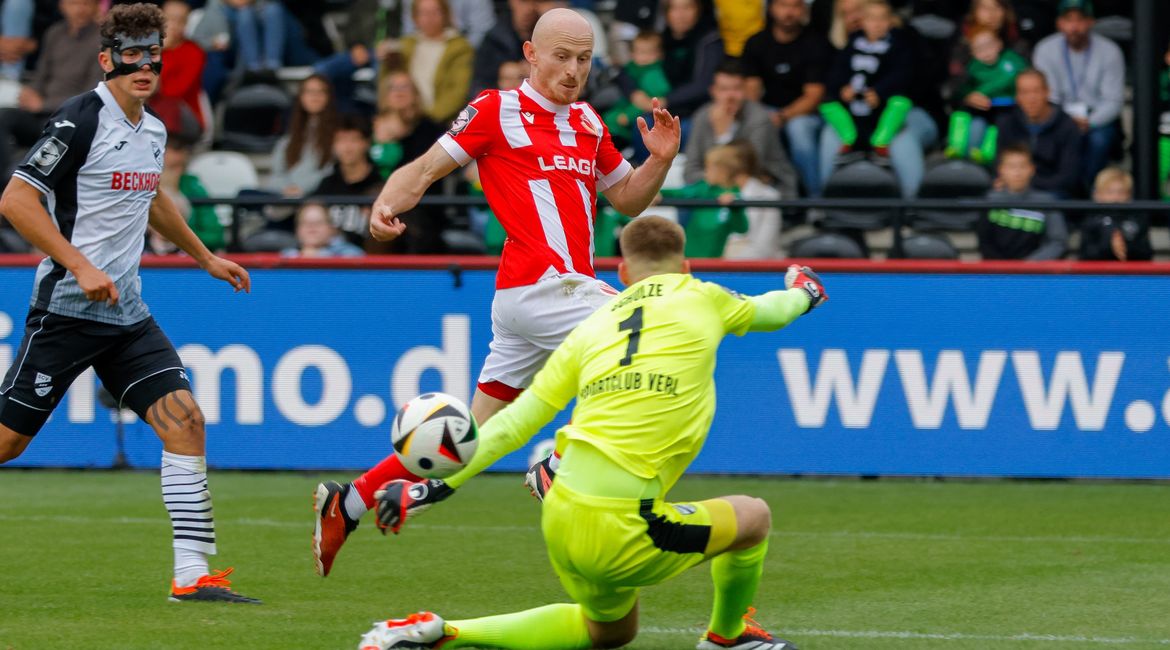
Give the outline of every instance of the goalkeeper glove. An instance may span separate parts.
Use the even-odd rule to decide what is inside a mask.
[[[533,496],[542,501],[550,488],[557,472],[554,466],[555,453],[546,457],[542,460],[532,465],[526,473],[524,482]]]
[[[828,299],[824,286],[818,274],[807,266],[799,266],[794,264],[788,267],[785,277],[785,289],[798,288],[804,291],[810,297],[809,305],[805,312],[807,313]]]
[[[385,483],[375,494],[377,505],[377,526],[385,536],[387,529],[397,535],[408,518],[420,514],[436,503],[444,500],[454,493],[454,489],[440,479],[429,479],[416,482],[399,479]]]

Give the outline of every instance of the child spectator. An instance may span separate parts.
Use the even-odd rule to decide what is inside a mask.
[[[190,139],[197,139],[206,127],[206,121],[200,101],[206,54],[196,43],[187,39],[185,33],[191,8],[185,0],[166,0],[162,6],[166,21],[166,35],[163,45],[163,55],[166,61],[166,74],[161,76],[158,91],[149,104],[159,115],[170,132],[179,133]]]
[[[989,211],[977,226],[980,252],[983,259],[1018,260],[1038,261],[1059,259],[1066,252],[1067,228],[1063,214],[1058,211],[1044,211],[1021,208],[997,208]],[[996,187],[987,196],[993,200],[1019,199],[1025,201],[1052,200],[1052,195],[1032,189],[1031,185],[1036,169],[1033,163],[1030,149],[1024,143],[1016,143],[1001,149]]]
[[[1149,260],[1153,257],[1149,234],[1149,221],[1147,215],[1130,212],[1110,213],[1107,209],[1095,210],[1086,217],[1081,227],[1080,258],[1084,260],[1113,260],[1120,261]],[[1094,182],[1093,199],[1097,204],[1115,204],[1128,203],[1133,200],[1133,178],[1128,172],[1116,167],[1107,167],[1098,174]]]
[[[955,91],[956,109],[951,116],[946,155],[950,158],[971,158],[977,162],[990,164],[993,160],[998,131],[993,125],[1003,108],[1014,105],[1016,76],[1029,67],[1028,60],[1012,50],[1006,50],[1004,42],[996,32],[988,29],[980,29],[970,36],[970,44],[972,57],[967,66],[965,78]]]
[[[401,140],[406,134],[407,127],[402,115],[396,111],[389,109],[383,109],[375,118],[373,128],[373,142],[370,147],[369,154],[382,179],[386,179],[402,162],[404,151]]]
[[[901,129],[912,106],[910,100],[905,97],[910,88],[913,65],[913,50],[904,31],[894,29],[894,17],[890,5],[884,0],[868,0],[863,7],[862,31],[852,34],[846,46],[838,55],[827,84],[830,94],[837,99],[821,105],[821,114],[841,141],[840,153],[852,152],[856,147],[868,145],[878,156],[888,159],[890,143]]]
[[[272,156],[273,164],[268,189],[287,197],[300,197],[317,186],[331,172],[331,149],[338,118],[331,85],[323,75],[313,74],[301,83],[293,110],[288,133],[277,141]]]
[[[631,47],[631,60],[624,65],[621,72],[636,89],[629,97],[620,101],[604,114],[604,120],[614,138],[620,143],[627,143],[631,140],[633,128],[637,118],[650,110],[652,97],[665,97],[672,89],[663,67],[662,39],[660,34],[653,32],[641,32],[633,39]]]
[[[183,136],[173,134],[168,137],[164,155],[164,164],[159,183],[159,190],[167,194],[176,205],[197,237],[212,251],[222,250],[225,245],[224,230],[213,205],[191,206],[189,199],[205,198],[209,196],[207,191],[197,177],[186,172],[194,142]],[[151,241],[152,251],[156,253],[170,253],[178,250],[168,240],[158,238]]]
[[[323,179],[313,194],[323,196],[375,197],[383,187],[383,179],[369,158],[371,143],[370,125],[364,117],[348,115],[341,118],[333,135],[332,150],[335,165],[333,173]],[[330,206],[329,211],[333,224],[347,236],[350,241],[356,244],[364,241],[368,232],[369,206],[371,200],[364,198],[356,204]]]
[[[727,259],[767,259],[780,257],[780,234],[782,223],[782,215],[779,208],[759,207],[750,207],[745,209],[749,225],[747,233],[730,235],[724,255]],[[754,148],[748,143],[741,140],[731,143],[743,164],[743,169],[734,179],[740,198],[746,200],[779,200],[782,196],[780,191],[761,180],[758,162]]]
[[[280,253],[284,257],[326,258],[331,257],[356,257],[364,255],[362,250],[348,241],[337,229],[332,220],[326,207],[319,203],[307,203],[300,208],[295,217],[296,228],[295,232],[299,247],[286,249]]]
[[[735,180],[748,170],[736,146],[722,145],[708,150],[704,157],[704,180],[673,190],[662,190],[661,195],[674,198],[718,200],[722,205],[718,207],[690,208],[684,224],[687,237],[685,256],[689,258],[718,258],[723,256],[728,237],[733,233],[746,233],[749,228],[749,222],[743,208],[731,208],[726,205],[739,197],[739,191]]]

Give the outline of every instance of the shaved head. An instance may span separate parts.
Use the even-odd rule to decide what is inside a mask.
[[[543,14],[537,22],[533,32],[532,41],[538,48],[550,40],[560,37],[586,41],[591,48],[593,41],[593,33],[592,26],[587,19],[571,9],[563,8],[554,8]]]
[[[554,8],[544,13],[538,21],[533,32],[532,40],[524,44],[524,54],[531,67],[530,84],[541,94],[555,103],[564,105],[577,101],[588,78],[591,66],[594,38],[592,26],[589,21],[575,11],[564,8]]]

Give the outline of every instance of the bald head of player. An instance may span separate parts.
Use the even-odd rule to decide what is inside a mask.
[[[619,266],[619,278],[624,285],[629,286],[654,275],[690,272],[689,264],[684,255],[686,237],[683,228],[676,223],[661,216],[647,215],[633,220],[622,229],[620,242],[623,258]]]
[[[541,94],[558,104],[567,104],[577,101],[589,75],[592,57],[594,40],[592,27],[588,20],[572,10],[564,8],[554,8],[543,14],[536,24],[531,41],[525,42],[523,46],[525,58],[531,66],[530,83]]]

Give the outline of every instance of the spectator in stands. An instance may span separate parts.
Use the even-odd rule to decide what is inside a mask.
[[[1035,168],[1033,185],[1036,189],[1048,192],[1060,198],[1066,198],[1079,190],[1080,162],[1080,130],[1071,118],[1049,100],[1049,88],[1044,74],[1034,69],[1029,69],[1018,75],[1016,81],[1016,108],[1001,117],[998,123],[998,148],[1002,151],[1007,145],[1021,143],[1028,145]]]
[[[333,135],[332,152],[335,163],[333,173],[323,179],[312,194],[332,197],[337,196],[376,197],[385,182],[370,159],[371,135],[369,122],[363,116],[345,115],[340,118]],[[363,242],[368,231],[369,208],[370,200],[364,200],[357,204],[345,205],[333,205],[328,209],[333,223],[352,242],[356,244]]]
[[[1094,14],[1092,0],[1061,0],[1058,6],[1057,33],[1042,40],[1036,47],[1033,58],[1034,66],[1046,75],[1051,90],[1050,99],[1061,106],[1083,134],[1081,158],[1081,178],[1086,187],[1092,183],[1098,172],[1107,165],[1111,151],[1122,139],[1120,116],[1124,101],[1125,83],[1125,62],[1120,48],[1109,39],[1092,33]]]
[[[469,96],[473,97],[494,84],[497,78],[499,68],[504,62],[524,59],[523,43],[531,38],[532,32],[539,17],[539,0],[508,0],[508,15],[501,17],[487,33],[475,53],[475,62]]]
[[[249,72],[273,72],[283,65],[287,24],[283,7],[275,0],[212,0],[211,7],[218,1],[221,12],[225,15],[230,26],[232,38],[236,50],[237,66]]]
[[[727,207],[740,194],[735,180],[748,169],[735,146],[721,145],[705,152],[702,178],[682,188],[661,190],[661,196],[676,198],[718,200],[721,206],[687,209],[683,220],[686,233],[686,258],[722,258],[728,237],[734,233],[748,232],[749,225],[744,209]]]
[[[483,41],[487,33],[497,21],[493,0],[450,0],[449,5],[452,25],[464,35],[473,48],[477,48]],[[413,34],[418,29],[417,22],[413,17],[412,4],[414,0],[401,0],[402,8],[402,31],[403,35]]]
[[[1112,212],[1103,206],[1087,215],[1081,226],[1080,258],[1084,260],[1107,260],[1126,261],[1149,260],[1153,257],[1149,234],[1149,218],[1145,214],[1130,212]],[[1133,202],[1133,178],[1129,173],[1117,167],[1107,167],[1098,174],[1094,182],[1093,201],[1099,204],[1121,204]]]
[[[989,211],[977,226],[980,252],[983,258],[989,260],[999,259],[1037,261],[1059,259],[1065,252],[1068,231],[1063,214],[1059,211],[1018,208],[996,208]],[[1033,177],[1036,171],[1029,148],[1025,143],[1015,143],[1000,151],[996,188],[989,193],[988,198],[994,200],[1044,201],[1053,199],[1051,194],[1034,189]]]
[[[19,82],[25,70],[26,57],[36,51],[37,41],[32,37],[36,3],[32,0],[5,0],[0,6],[0,79]]]
[[[675,115],[685,119],[708,100],[708,92],[716,70],[723,57],[723,46],[717,31],[701,22],[703,10],[702,0],[665,0],[665,28],[663,32],[664,69],[673,90],[664,98],[660,98],[661,104]]]
[[[965,79],[968,66],[972,59],[971,40],[978,32],[991,31],[998,35],[1005,48],[1027,57],[1029,53],[1026,44],[1020,40],[1015,11],[1010,0],[973,0],[960,28],[960,37],[955,44],[950,63],[950,76],[958,80]]]
[[[474,52],[471,45],[452,26],[450,8],[446,0],[413,0],[412,13],[418,31],[401,39],[402,67],[409,72],[419,92],[424,113],[433,121],[443,124],[449,123],[466,104],[472,73]]]
[[[819,167],[819,134],[823,123],[816,109],[825,95],[824,79],[833,54],[830,44],[823,36],[805,28],[808,12],[805,0],[770,0],[768,27],[750,38],[745,45],[742,61],[748,97],[761,102],[771,111],[771,119],[786,139],[787,149],[807,191],[812,196],[819,196],[823,185]]]
[[[652,97],[665,97],[670,91],[671,87],[663,66],[662,36],[656,32],[646,31],[634,38],[631,44],[631,60],[624,65],[620,73],[623,77],[622,86],[632,84],[636,89],[603,114],[604,120],[619,148],[632,141],[632,133],[638,117],[651,110]]]
[[[1161,195],[1165,198],[1170,199],[1170,45],[1164,55],[1165,67],[1160,76],[1160,87],[1159,94],[1161,115],[1159,133],[1159,173],[1158,178]]]
[[[765,28],[765,2],[745,2],[741,0],[713,0],[718,29],[724,46],[724,51],[727,56],[737,58],[741,56],[747,39]]]
[[[1015,80],[1017,75],[1029,67],[1027,59],[1012,50],[1005,50],[1004,43],[997,32],[982,28],[970,37],[972,57],[967,66],[964,79],[954,92],[957,106],[951,117],[945,154],[950,158],[970,158],[980,163],[993,163],[997,131],[994,125],[999,115],[1007,111],[1015,102]]]
[[[60,0],[59,7],[64,19],[52,25],[42,37],[42,47],[31,82],[20,89],[17,107],[0,109],[0,175],[3,179],[0,183],[6,183],[13,165],[14,153],[11,141],[22,147],[32,146],[40,136],[48,118],[65,100],[90,90],[102,79],[102,71],[93,53],[99,51],[101,41],[98,22],[99,14],[99,0]]]
[[[358,257],[363,255],[363,251],[357,246],[350,242],[339,232],[326,207],[322,203],[310,202],[301,206],[295,217],[295,230],[298,247],[286,249],[280,253],[282,257],[322,258],[337,257]]]
[[[894,25],[896,20],[886,0],[866,0],[862,14],[862,30],[852,34],[846,47],[837,55],[826,82],[828,102],[821,105],[820,111],[829,127],[821,131],[821,176],[828,179],[840,155],[870,149],[880,163],[893,165],[905,197],[915,197],[924,172],[924,151],[919,139],[911,132],[903,129],[912,105],[907,96],[912,81],[913,49],[908,33]],[[848,156],[842,162],[850,161],[854,156]]]
[[[191,8],[185,0],[168,0],[161,5],[166,18],[166,35],[163,46],[166,63],[165,73],[161,78],[158,92],[150,101],[150,105],[162,119],[169,132],[194,140],[206,129],[206,121],[201,104],[202,79],[206,56],[203,50],[194,42],[187,39],[185,33]]]
[[[771,120],[767,110],[762,104],[746,99],[746,82],[737,60],[728,60],[723,63],[715,74],[710,89],[711,102],[702,107],[694,115],[685,147],[686,159],[683,178],[689,183],[698,182],[706,173],[706,153],[713,148],[739,139],[750,142],[756,149],[764,173],[771,183],[779,185],[782,191],[791,196],[797,193],[796,176],[783,149],[777,129]]]
[[[315,71],[329,78],[334,88],[339,108],[347,112],[357,112],[357,107],[354,103],[355,86],[353,76],[358,70],[372,68],[374,64],[386,61],[390,56],[403,19],[401,5],[397,3],[387,3],[382,0],[357,0],[347,9],[345,27],[341,37],[346,50],[324,58],[315,64]]]
[[[372,142],[369,152],[370,157],[382,178],[386,179],[402,162],[404,151],[401,140],[407,133],[406,123],[402,115],[396,111],[388,109],[384,109],[375,117],[372,134]]]
[[[427,118],[422,109],[420,97],[409,73],[401,70],[391,73],[382,81],[379,106],[380,110],[389,110],[400,116],[406,132],[399,141],[402,147],[402,158],[398,165],[405,165],[426,152],[443,133],[443,128]],[[371,240],[365,242],[366,251],[370,253],[404,253],[419,254],[442,253],[445,249],[441,235],[447,221],[445,210],[440,207],[421,205],[408,212],[397,216],[409,225],[406,234],[391,242],[382,243]],[[443,194],[444,184],[434,183],[426,192],[431,195]]]
[[[746,233],[730,235],[723,256],[729,259],[767,259],[781,257],[780,242],[780,233],[782,225],[782,215],[779,208],[763,207],[748,207],[745,211],[749,225]],[[744,167],[734,180],[742,200],[779,200],[782,196],[781,192],[762,180],[759,173],[758,161],[753,146],[743,141],[732,143]]]
[[[849,42],[852,34],[862,29],[862,17],[865,0],[834,0],[831,23],[829,27],[828,37],[832,45],[839,50],[845,48]]]
[[[212,251],[223,250],[225,245],[224,230],[213,205],[192,206],[189,199],[208,198],[208,192],[197,177],[186,172],[194,141],[183,134],[173,133],[168,135],[164,156],[164,165],[159,182],[159,191],[164,192],[176,205],[197,237]],[[153,233],[150,240],[151,250],[157,254],[168,254],[176,252],[177,248],[168,240]]]
[[[528,76],[529,70],[529,63],[525,60],[520,60],[516,61],[508,61],[501,63],[498,71],[497,88],[500,90],[511,90],[519,88]]]
[[[443,133],[444,128],[428,118],[423,110],[420,94],[410,74],[402,69],[389,74],[382,80],[379,106],[380,110],[392,110],[400,116],[404,124],[405,132],[400,141],[403,147],[403,156],[400,164],[407,164],[427,151]]]
[[[293,109],[288,133],[276,142],[273,153],[273,166],[268,186],[270,190],[288,197],[301,197],[316,187],[331,171],[331,150],[338,117],[331,86],[324,76],[314,74],[301,82]]]

